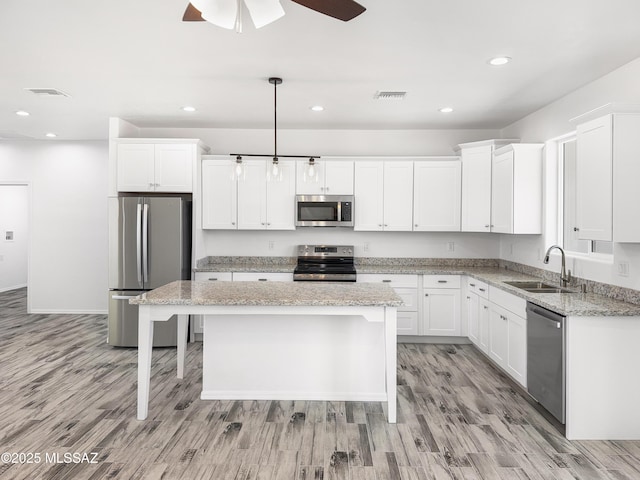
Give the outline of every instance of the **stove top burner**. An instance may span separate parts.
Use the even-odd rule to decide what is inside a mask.
[[[356,282],[356,271],[353,258],[353,246],[301,245],[298,248],[298,262],[294,272],[294,281],[323,281]]]

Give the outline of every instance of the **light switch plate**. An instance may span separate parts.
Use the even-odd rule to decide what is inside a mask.
[[[6,231],[5,234],[5,240],[8,241],[13,241],[14,239],[14,232],[12,231]]]
[[[618,274],[619,276],[628,277],[629,275],[629,263],[627,262],[619,262],[618,265]]]

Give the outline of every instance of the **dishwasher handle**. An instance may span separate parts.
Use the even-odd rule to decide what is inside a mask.
[[[562,323],[566,317],[562,315],[547,309],[539,306],[532,303],[527,303],[527,314],[531,313],[545,318],[553,321]]]

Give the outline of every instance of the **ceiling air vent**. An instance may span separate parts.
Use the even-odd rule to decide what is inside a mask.
[[[37,95],[42,96],[59,96],[70,97],[70,95],[54,88],[26,88],[25,90],[29,91]]]
[[[403,100],[408,92],[398,91],[377,91],[374,96],[374,99],[379,100]]]

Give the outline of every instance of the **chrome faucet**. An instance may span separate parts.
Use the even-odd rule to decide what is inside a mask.
[[[556,245],[552,245],[546,252],[543,262],[545,264],[549,263],[550,256],[550,252],[554,249],[558,249],[561,254],[561,262],[560,283],[561,287],[566,287],[570,282],[572,277],[571,275],[571,271],[566,272],[565,267],[565,252],[560,246]]]

